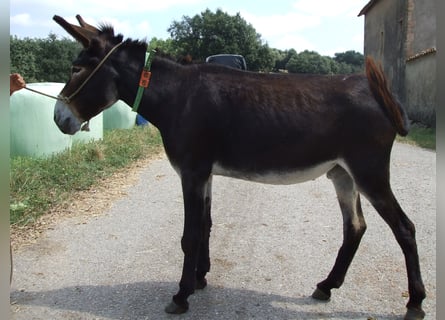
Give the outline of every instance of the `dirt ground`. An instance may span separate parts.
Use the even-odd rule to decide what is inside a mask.
[[[212,211],[213,224],[210,247],[212,269],[208,276],[209,286],[190,297],[190,310],[180,319],[318,319],[341,320],[364,319],[394,320],[403,318],[407,296],[406,272],[402,253],[389,228],[364,198],[362,204],[368,228],[342,287],[335,291],[329,303],[317,303],[310,296],[317,282],[323,280],[330,271],[342,240],[342,220],[332,183],[325,177],[292,186],[273,186],[214,176]],[[33,229],[13,230],[14,276],[11,288],[11,320],[47,319],[156,320],[173,318],[162,311],[178,288],[183,256],[180,246],[183,226],[183,205],[179,177],[163,155],[151,161],[136,163],[131,169],[117,174],[89,191],[75,196],[76,200],[56,209],[41,219]],[[436,152],[396,143],[393,150],[391,169],[393,190],[405,211],[416,225],[420,262],[427,295],[424,306],[428,319],[436,319]]]

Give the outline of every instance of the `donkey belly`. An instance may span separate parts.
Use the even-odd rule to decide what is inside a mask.
[[[291,169],[282,169],[284,170],[276,169],[252,171],[241,169],[224,167],[217,163],[214,164],[212,170],[212,174],[236,178],[251,181],[269,184],[282,185],[294,184],[316,179],[334,167],[337,163],[337,161],[333,160],[317,164],[311,167]]]

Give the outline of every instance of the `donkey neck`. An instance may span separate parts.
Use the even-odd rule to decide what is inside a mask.
[[[140,74],[144,64],[144,55],[146,51],[146,44],[128,41],[124,45],[119,56],[113,60],[113,64],[116,69],[119,76],[117,87],[120,99],[130,106],[132,106],[138,87]]]
[[[162,127],[173,111],[170,102],[176,96],[181,82],[184,66],[167,59],[156,57],[153,60],[151,69],[152,75],[149,86],[145,90],[137,112],[158,128]],[[144,57],[146,50],[145,46],[140,46],[137,50],[129,51],[123,55],[119,68],[120,79],[118,87],[120,99],[130,106],[133,106],[139,85],[139,80],[145,61]]]

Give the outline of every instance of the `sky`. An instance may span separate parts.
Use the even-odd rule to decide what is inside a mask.
[[[105,23],[113,25],[116,33],[121,33],[126,38],[150,40],[153,36],[165,40],[171,36],[167,30],[173,21],[181,21],[185,15],[191,17],[208,9],[214,12],[219,8],[231,15],[239,13],[246,22],[251,24],[260,35],[262,40],[271,47],[283,50],[294,49],[298,52],[305,50],[313,50],[323,55],[334,56],[335,53],[353,50],[363,53],[364,17],[356,17],[361,10],[370,0],[286,0],[273,1],[229,0],[66,0],[15,0],[10,2],[10,35],[22,38],[45,38],[52,32],[61,38],[70,36],[51,18],[56,14],[77,25],[75,15],[80,14],[87,23],[94,25]]]

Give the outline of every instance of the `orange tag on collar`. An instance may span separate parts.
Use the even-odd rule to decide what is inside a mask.
[[[147,70],[143,70],[141,74],[140,80],[139,82],[139,86],[142,87],[147,88],[149,84],[151,76],[151,72]]]

